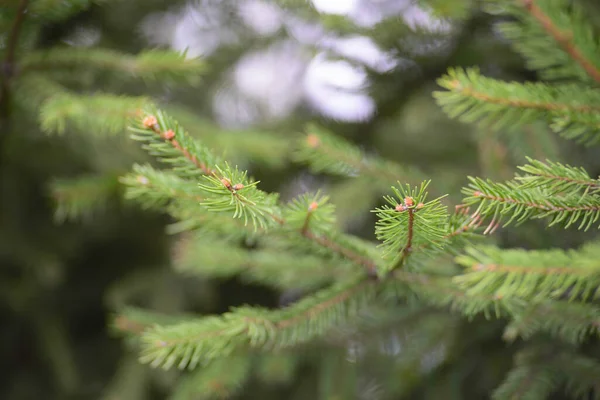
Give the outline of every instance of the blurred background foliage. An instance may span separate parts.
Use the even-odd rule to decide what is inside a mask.
[[[448,193],[453,204],[459,202],[467,174],[500,179],[511,177],[526,155],[584,166],[595,177],[600,173],[600,160],[591,150],[552,136],[544,125],[513,133],[489,132],[448,119],[432,99],[438,77],[451,66],[479,66],[485,76],[520,81],[537,79],[495,29],[497,17],[481,12],[477,0],[393,0],[315,1],[312,5],[303,0],[98,1],[62,17],[60,6],[88,2],[41,0],[30,2],[19,43],[38,50],[56,47],[113,49],[133,54],[153,47],[169,47],[203,59],[202,81],[193,85],[158,80],[137,80],[118,72],[63,69],[59,77],[68,89],[81,93],[103,92],[153,97],[194,135],[253,173],[266,190],[281,192],[284,199],[322,186],[331,195],[347,231],[373,239],[373,215],[367,211],[377,205],[379,196],[365,195],[361,184],[313,174],[291,162],[292,147],[307,122],[316,122],[361,146],[366,151],[414,168],[430,179],[436,194]],[[117,124],[112,135],[97,130],[93,118],[78,127],[63,126],[61,135],[51,120],[29,118],[25,109],[4,107],[2,112],[0,174],[0,371],[0,399],[160,399],[169,397],[178,373],[155,371],[137,362],[137,353],[109,330],[110,314],[121,306],[133,305],[164,312],[220,313],[238,304],[282,305],[298,297],[294,291],[279,293],[235,279],[218,281],[185,278],[170,269],[172,238],[165,232],[170,220],[121,201],[117,176],[145,157]],[[415,388],[405,387],[405,398],[481,398],[497,384],[510,365],[511,354],[501,339],[501,326],[492,322],[463,327],[464,342],[473,344],[451,364],[427,367],[441,370]],[[284,382],[279,386],[264,386],[258,379],[239,394],[239,398],[306,399],[316,393],[328,399],[349,384],[343,369],[353,367],[344,348],[317,371],[286,364],[286,360],[270,359],[257,374]],[[586,234],[546,229],[541,224],[530,223],[520,228],[503,230],[498,236],[502,245],[530,248],[571,247],[581,244]],[[355,374],[394,381],[395,374],[403,374],[407,383],[417,364],[385,364],[378,360]],[[20,1],[5,0],[0,7],[0,49],[3,58]],[[61,200],[76,189],[86,194],[95,213],[72,219],[80,211],[62,208]],[[35,94],[45,89],[32,80],[25,80],[16,95],[30,96],[35,107]],[[428,336],[445,340],[446,315],[440,314]],[[366,382],[364,398],[378,398],[376,383]],[[329,386],[315,387],[318,374],[330,374]],[[76,186],[77,178],[95,176],[95,184]],[[413,331],[415,348],[424,346]]]

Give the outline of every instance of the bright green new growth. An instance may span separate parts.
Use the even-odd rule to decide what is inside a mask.
[[[233,396],[255,373],[270,377],[268,361],[284,364],[281,380],[291,375],[305,348],[328,349],[323,376],[330,377],[337,354],[333,344],[341,331],[382,330],[390,320],[399,320],[423,336],[422,342],[404,341],[404,347],[415,362],[402,370],[402,376],[414,371],[445,336],[445,327],[457,323],[456,315],[505,320],[504,339],[521,345],[513,367],[492,398],[546,398],[562,386],[572,395],[598,394],[599,361],[581,354],[579,346],[599,339],[600,311],[596,304],[600,282],[600,246],[597,241],[570,251],[507,249],[475,241],[495,231],[499,225],[545,218],[548,224],[587,230],[600,226],[600,180],[580,168],[551,161],[528,160],[512,180],[501,182],[471,176],[464,192],[467,198],[452,211],[443,196],[429,201],[426,190],[435,188],[419,170],[368,155],[347,141],[312,124],[293,149],[293,159],[317,173],[344,178],[342,190],[358,186],[360,199],[387,193],[373,209],[375,242],[346,233],[325,190],[281,200],[278,193],[266,193],[248,172],[212,149],[226,147],[228,154],[243,153],[243,146],[253,145],[246,155],[278,166],[288,145],[256,131],[238,141],[235,135],[210,134],[218,129],[175,107],[151,104],[148,99],[103,93],[88,95],[69,88],[65,75],[72,69],[93,78],[98,72],[150,82],[196,83],[204,69],[203,63],[180,54],[158,50],[130,56],[103,50],[53,49],[44,53],[33,52],[22,58],[22,76],[15,82],[17,103],[25,110],[39,109],[39,123],[46,133],[122,132],[125,125],[157,165],[146,159],[99,177],[58,181],[52,186],[59,220],[72,219],[99,210],[117,190],[115,174],[125,189],[125,197],[146,208],[168,213],[175,221],[168,232],[179,235],[173,253],[173,268],[189,276],[240,279],[279,290],[303,289],[297,300],[279,308],[241,306],[221,315],[171,317],[125,308],[115,320],[115,327],[141,348],[142,361],[155,367],[193,369],[172,397],[178,399],[206,393]],[[452,69],[438,81],[446,91],[434,93],[445,112],[466,122],[481,122],[500,131],[544,123],[564,137],[596,145],[600,123],[600,65],[598,39],[582,8],[565,0],[513,1],[485,1],[487,11],[514,17],[515,21],[501,24],[501,30],[544,80],[561,82],[516,83],[483,77],[476,69]],[[363,32],[344,17],[327,17],[323,25],[337,32]],[[317,20],[319,14],[304,1],[288,0],[279,2]],[[385,35],[393,20],[384,20],[372,29],[375,42],[397,41]],[[40,10],[57,9],[56,18],[64,18],[78,8],[56,8],[51,0],[35,2]],[[429,2],[442,15],[454,15],[439,1]],[[277,143],[276,151],[267,154],[265,143]],[[327,381],[325,393],[334,392],[332,383]],[[443,361],[454,362],[449,350]]]

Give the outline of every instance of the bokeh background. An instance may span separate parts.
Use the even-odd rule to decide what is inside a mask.
[[[436,15],[415,0],[291,0],[203,0],[189,1],[130,0],[101,2],[63,22],[45,24],[34,45],[39,49],[55,46],[100,47],[135,53],[150,47],[169,47],[203,59],[207,67],[200,86],[146,84],[110,79],[86,82],[86,77],[73,77],[81,90],[152,96],[164,104],[183,105],[189,114],[176,115],[191,130],[263,181],[263,189],[281,192],[284,199],[304,191],[321,187],[330,192],[347,231],[373,239],[373,216],[368,212],[378,200],[361,196],[361,190],[315,175],[290,161],[293,141],[308,122],[316,122],[361,146],[366,152],[421,169],[431,178],[435,193],[447,193],[457,203],[468,174],[507,179],[526,155],[574,162],[599,175],[600,159],[592,157],[594,151],[551,136],[543,125],[512,134],[487,131],[446,118],[435,102],[436,79],[452,66],[478,66],[487,76],[518,81],[538,79],[495,29],[498,17],[478,11],[478,1],[445,1],[444,13]],[[114,137],[47,136],[34,121],[21,120],[16,112],[10,129],[3,125],[4,140],[0,184],[0,398],[9,400],[42,399],[167,399],[178,373],[152,370],[137,362],[137,355],[110,327],[112,313],[123,305],[136,305],[163,312],[220,313],[237,304],[283,305],[297,297],[296,293],[280,293],[235,280],[210,281],[179,276],[170,267],[174,239],[165,232],[170,219],[123,201],[118,186],[96,212],[80,220],[58,223],[54,217],[57,200],[50,188],[53,181],[89,173],[122,173],[142,157],[136,144],[129,142],[126,132]],[[584,233],[561,234],[531,223],[520,229],[499,232],[503,245],[535,248],[576,246],[584,239]],[[293,383],[280,389],[254,387],[243,392],[241,398],[303,398],[301,387],[312,371],[303,371]],[[7,32],[0,32],[0,45],[4,46]],[[489,347],[503,349],[500,339]],[[263,133],[273,140],[259,140]]]

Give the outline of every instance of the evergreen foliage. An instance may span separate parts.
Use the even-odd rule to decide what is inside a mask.
[[[180,369],[170,390],[171,400],[239,397],[255,385],[286,386],[307,366],[316,376],[309,395],[328,398],[440,398],[440,392],[451,398],[461,398],[462,388],[470,383],[464,376],[484,367],[487,380],[468,394],[499,399],[543,399],[565,393],[571,398],[599,398],[600,244],[596,239],[572,249],[505,248],[495,235],[515,221],[521,230],[541,219],[547,226],[592,232],[600,228],[600,180],[581,167],[529,155],[510,180],[470,176],[461,203],[443,193],[449,186],[426,178],[434,169],[370,153],[327,128],[311,124],[290,145],[270,133],[248,132],[249,141],[262,143],[246,152],[246,142],[213,126],[177,104],[164,104],[150,96],[98,92],[71,80],[72,71],[90,79],[106,78],[115,83],[139,79],[152,87],[158,83],[200,84],[202,75],[210,75],[203,62],[172,51],[152,50],[133,55],[105,49],[56,48],[45,50],[22,48],[22,57],[6,56],[19,73],[4,78],[1,100],[16,108],[37,122],[41,132],[58,134],[91,146],[109,140],[113,147],[126,128],[132,140],[124,145],[128,160],[73,179],[55,179],[50,191],[56,201],[55,218],[62,222],[108,213],[106,205],[120,197],[142,208],[169,215],[168,233],[174,235],[170,265],[188,282],[201,285],[212,280],[236,279],[294,297],[276,306],[244,301],[221,313],[173,313],[172,296],[190,287],[157,273],[149,290],[168,294],[139,309],[126,300],[114,302],[113,327],[143,364],[166,370]],[[485,77],[476,68],[453,67],[437,81],[444,90],[433,94],[440,107],[451,117],[469,123],[480,122],[481,137],[490,129],[513,137],[529,127],[544,124],[564,138],[593,145],[598,143],[600,60],[598,33],[581,5],[565,0],[484,1],[486,13],[506,18],[499,29],[540,76],[541,82],[513,82]],[[384,19],[369,30],[341,16],[324,17],[302,0],[277,1],[285,9],[311,21],[320,21],[329,32],[369,34],[381,46],[394,42],[407,26],[391,30],[394,18]],[[256,180],[252,163],[278,166],[285,153],[297,164],[335,184],[316,190],[306,190],[294,181],[287,193],[274,190],[268,179]],[[50,22],[66,18],[93,3],[39,1],[32,4],[33,25],[38,17]],[[356,235],[345,224],[348,214],[364,212],[355,204],[376,197],[370,235]],[[470,1],[454,10],[450,1],[421,2],[451,20],[467,20],[475,10]],[[351,206],[341,213],[334,203],[335,193],[350,193]],[[485,346],[501,339],[507,344],[496,354]],[[130,298],[129,285],[116,289],[116,299]],[[134,375],[136,364],[124,362],[124,369]],[[492,141],[492,149],[503,149],[501,142]],[[506,352],[512,356],[512,365],[505,365]]]

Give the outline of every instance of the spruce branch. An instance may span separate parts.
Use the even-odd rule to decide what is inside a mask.
[[[536,4],[536,0],[520,0],[521,3],[530,14],[569,56],[593,79],[597,82],[600,82],[600,64],[595,63],[597,55],[584,52],[588,47],[584,44],[593,37],[589,33],[587,25],[584,29],[575,25],[570,25],[569,28],[560,26],[540,7]],[[584,20],[581,16],[583,15],[583,11],[576,6],[572,13],[573,19]],[[577,27],[579,29],[572,30],[573,27]],[[563,2],[564,6],[569,3]]]
[[[588,301],[591,297],[595,298],[597,289],[600,284],[600,264],[597,258],[597,252],[583,251],[582,252],[557,250],[529,251],[513,249],[504,250],[491,246],[473,248],[467,248],[462,256],[457,257],[456,262],[468,270],[463,274],[457,276],[453,279],[469,293],[489,293],[501,297],[517,297],[532,301],[536,301],[566,297],[571,300]]]
[[[143,108],[150,103],[150,99],[143,97],[135,97],[96,93],[91,95],[78,95],[67,91],[56,93],[43,102],[39,111],[41,127],[45,132],[63,134],[69,125],[80,131],[90,131],[97,134],[102,133],[112,134],[125,132],[128,120],[140,114]]]
[[[234,219],[225,214],[210,212],[200,204],[206,199],[207,193],[203,192],[197,184],[166,172],[157,170],[148,165],[142,165],[134,164],[132,172],[119,178],[120,182],[126,187],[124,195],[126,199],[135,200],[144,208],[165,212],[180,221],[167,227],[169,233],[174,234],[192,230],[199,230],[203,232],[216,232],[227,237],[243,237],[255,233],[255,229],[260,232],[260,228],[250,227],[238,219]]]
[[[217,157],[198,141],[190,137],[177,122],[160,110],[152,106],[145,109],[129,126],[133,139],[144,143],[143,148],[164,163],[172,165],[173,171],[184,178],[197,177],[203,175],[216,176],[215,166],[222,163],[221,159]]]
[[[247,178],[246,172],[238,171],[216,157],[204,146],[192,138],[168,115],[154,107],[149,107],[135,120],[130,128],[134,132],[133,139],[145,142],[144,148],[164,162],[173,165],[173,172],[185,179],[200,177],[204,181],[198,185],[204,194],[208,194],[198,198],[199,205],[210,211],[231,213],[235,217],[242,217],[245,221],[252,219],[255,230],[264,230],[274,225],[289,231],[289,225],[276,203],[278,199],[275,194],[267,194],[256,188],[256,183]],[[291,227],[295,225],[294,215],[302,215],[303,226],[295,230],[303,237],[318,245],[344,257],[366,268],[371,277],[375,276],[375,263],[338,241],[341,236],[328,233],[314,232],[309,229],[304,229],[304,219],[308,210],[308,206],[302,214],[288,214],[292,216]],[[125,179],[123,183],[134,186],[136,191],[127,193],[130,198],[138,197],[143,200],[149,188],[139,188],[139,178],[136,176]],[[168,198],[164,192],[153,197],[149,195],[147,207],[155,207],[164,203]],[[169,183],[178,186],[181,184],[174,181]],[[317,215],[321,215],[326,208],[322,208]]]
[[[600,189],[600,180],[591,178],[584,168],[579,168],[547,160],[543,162],[527,157],[529,165],[519,166],[518,168],[527,174],[523,176],[517,176],[516,180],[520,182],[523,188],[527,189],[536,187],[546,189],[550,194],[582,192],[582,196],[591,193],[597,193]]]
[[[600,72],[600,59],[598,51],[600,44],[596,38],[595,27],[591,24],[583,5],[566,0],[549,1],[545,0],[516,0],[509,2],[502,0],[485,0],[491,13],[497,14],[498,11],[516,18],[516,22],[503,22],[499,24],[500,31],[512,42],[515,49],[524,56],[530,69],[539,71],[543,80],[573,80],[599,82]]]
[[[354,279],[334,285],[302,300],[285,309],[272,311],[251,307],[238,308],[218,317],[207,317],[164,327],[158,326],[146,331],[142,336],[143,350],[142,362],[148,363],[155,367],[169,368],[177,364],[179,368],[193,368],[201,362],[229,355],[236,351],[244,349],[272,350],[296,345],[326,334],[332,327],[348,319],[356,318],[358,314],[374,297],[375,285],[362,274]]]
[[[85,73],[109,71],[120,77],[124,76],[138,77],[149,83],[156,82],[183,82],[193,85],[198,84],[200,76],[204,73],[204,65],[199,60],[187,58],[185,53],[180,53],[168,50],[153,49],[144,51],[136,55],[127,54],[107,49],[84,49],[68,47],[58,47],[47,50],[31,52],[24,56],[19,65],[21,75],[33,72],[42,72],[50,74],[64,73],[67,69],[70,73],[78,69]]]
[[[434,96],[441,107],[450,116],[471,124],[475,122],[494,130],[504,129],[512,132],[518,128],[541,121],[548,123],[554,131],[567,138],[577,139],[581,142],[591,144],[599,140],[600,122],[600,92],[595,88],[582,87],[578,84],[549,85],[545,83],[530,83],[505,82],[481,76],[477,68],[466,69],[451,68],[446,75],[438,79],[438,84],[449,91],[434,92]]]
[[[335,136],[321,127],[311,123],[306,130],[308,134],[299,140],[298,146],[293,154],[294,161],[307,164],[314,173],[325,173],[349,177],[358,176],[366,176],[379,185],[386,185],[391,181],[396,181],[401,177],[408,177],[410,180],[423,175],[412,168],[405,168],[391,162],[382,160],[376,157],[365,155],[358,147],[343,139]]]
[[[420,246],[427,244],[434,248],[442,248],[445,244],[442,240],[447,233],[444,229],[448,220],[447,208],[439,202],[442,197],[426,202],[428,181],[413,189],[408,185],[399,188],[391,187],[397,197],[385,196],[384,200],[390,205],[375,209],[378,218],[375,232],[378,239],[383,241],[382,246],[384,250],[383,257],[389,261],[384,271],[379,273],[388,273],[398,268],[402,268],[413,251],[415,246]]]
[[[204,201],[206,193],[191,182],[181,178],[175,175],[156,170],[149,165],[144,165],[134,164],[132,168],[132,172],[121,177],[120,182],[126,187],[125,196],[126,199],[136,199],[141,206],[147,209],[155,209],[159,210],[166,206],[171,200],[182,200],[194,203],[194,207],[199,207],[199,203]]]
[[[390,280],[381,289],[382,295],[392,299],[405,298],[412,300],[416,299],[421,302],[437,307],[448,307],[468,317],[482,314],[488,319],[506,317],[522,313],[527,304],[524,300],[517,298],[502,298],[493,294],[485,293],[469,293],[458,285],[450,278],[423,274],[400,269],[393,272],[390,276]]]
[[[56,179],[51,182],[50,187],[51,196],[56,203],[55,214],[55,218],[57,222],[62,222],[82,218],[86,220],[104,209],[113,197],[118,194],[118,178],[116,174],[106,174],[104,175],[81,176],[73,179]]]
[[[208,238],[205,232],[185,236],[178,241],[174,250],[173,262],[175,270],[185,274],[215,277],[222,277],[239,276],[243,281],[264,284],[277,289],[314,289],[341,279],[354,271],[356,267],[347,261],[333,260],[305,254],[298,252],[288,252],[276,247],[270,247],[248,250],[237,247],[234,243],[227,243],[227,250],[215,250],[224,246],[221,238]]]
[[[186,400],[225,399],[233,396],[241,390],[243,386],[250,377],[252,372],[253,362],[253,358],[249,356],[237,355],[216,360],[195,370],[187,375],[183,377],[182,381],[177,385],[169,400]]]
[[[527,188],[518,181],[508,181],[504,183],[498,183],[478,178],[469,177],[470,185],[462,190],[467,196],[463,203],[470,205],[478,204],[477,212],[484,216],[492,215],[495,221],[507,215],[511,215],[505,226],[514,221],[518,224],[533,218],[550,218],[550,226],[562,223],[566,228],[578,222],[578,229],[587,230],[600,219],[600,197],[590,194],[583,195],[576,193],[570,193],[563,195],[555,194],[550,190],[544,189],[539,187]]]
[[[320,192],[315,193],[306,193],[292,200],[284,209],[284,215],[286,227],[300,232],[303,236],[307,236],[311,232],[327,232],[331,230],[336,222],[334,216],[335,208],[329,201],[329,197],[324,195]]]
[[[533,303],[521,312],[513,315],[510,323],[505,327],[503,339],[512,342],[518,337],[527,340],[540,333],[547,333],[570,344],[579,344],[591,337],[600,335],[600,309],[592,304],[551,300]]]
[[[134,132],[133,139],[148,143],[143,146],[150,154],[158,157],[162,162],[172,164],[172,171],[185,178],[202,177],[203,182],[199,184],[200,189],[207,194],[201,201],[201,205],[208,211],[231,213],[233,218],[243,218],[245,225],[250,220],[256,229],[265,229],[273,222],[281,224],[280,212],[276,204],[278,196],[274,194],[267,194],[256,187],[258,183],[250,180],[245,172],[233,168],[215,156],[203,145],[189,136],[173,119],[161,111],[153,107],[145,110],[130,129]]]
[[[492,400],[517,399],[529,399],[548,398],[554,390],[560,386],[561,382],[560,370],[555,363],[556,352],[546,347],[535,347],[531,348],[527,348],[515,355],[514,366],[505,378],[504,382],[495,390],[492,396]]]
[[[505,378],[504,382],[493,392],[492,399],[548,398],[561,386],[566,386],[567,392],[575,398],[589,397],[590,390],[596,390],[600,388],[597,377],[600,372],[600,365],[597,360],[578,353],[575,347],[557,345],[551,342],[543,342],[527,347],[517,353],[514,358],[514,366]]]

